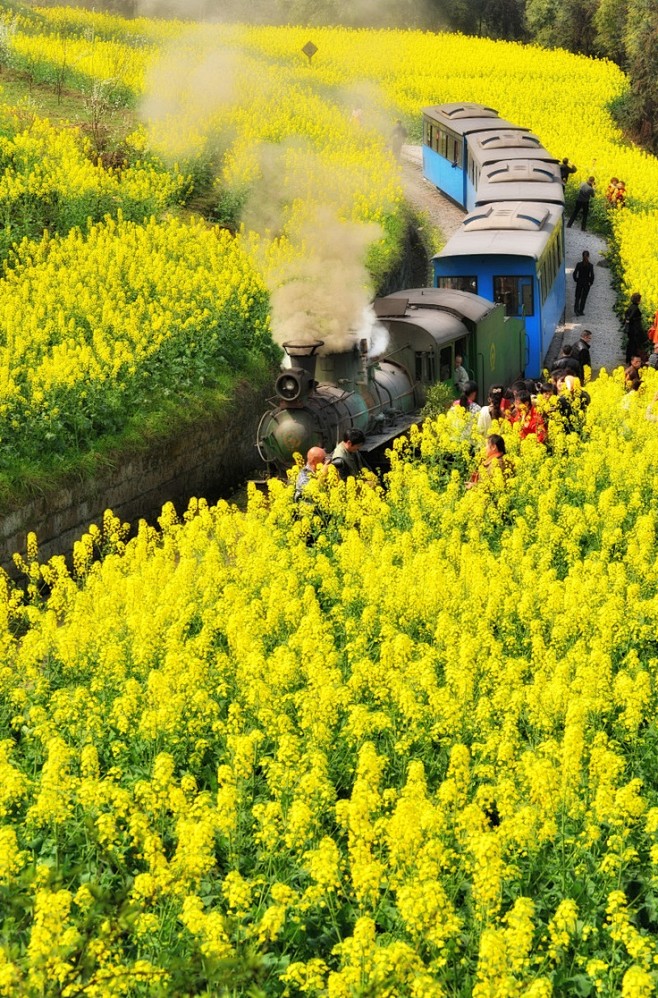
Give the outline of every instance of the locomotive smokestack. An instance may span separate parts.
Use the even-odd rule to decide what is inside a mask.
[[[299,405],[315,387],[315,374],[317,359],[316,353],[325,343],[321,340],[312,340],[305,343],[299,343],[292,341],[284,342],[283,347],[291,360],[290,367],[285,369],[276,381],[275,390],[282,400],[292,405]]]
[[[314,380],[317,360],[317,352],[324,344],[324,340],[311,340],[305,343],[290,341],[283,342],[283,348],[291,359],[291,367],[303,370],[307,375],[310,380]]]

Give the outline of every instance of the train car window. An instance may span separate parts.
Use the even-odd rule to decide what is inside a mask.
[[[463,291],[477,294],[478,290],[478,284],[476,275],[470,276],[440,276],[438,279],[438,287],[453,290]]]
[[[542,270],[543,278],[544,276],[542,299],[543,302],[553,284],[554,276],[554,260],[552,247],[550,247],[545,262],[545,266]]]
[[[533,279],[531,275],[515,276],[495,276],[493,280],[494,290],[494,302],[505,304],[506,314],[511,316],[534,315],[533,284]]]
[[[439,357],[439,369],[440,381],[444,382],[450,380],[452,376],[452,347],[445,347],[441,349]]]
[[[546,261],[546,266],[538,273],[540,284],[540,295],[542,304],[546,301],[552,289],[555,279],[555,273],[552,256],[549,256]]]
[[[448,138],[447,133],[442,129],[438,129],[438,146],[436,151],[445,158],[447,158],[447,150]]]
[[[423,141],[425,146],[431,147],[432,143],[432,124],[428,119],[424,119],[424,128]]]
[[[436,370],[434,353],[430,351],[415,351],[415,378],[417,382],[430,383],[436,381]]]

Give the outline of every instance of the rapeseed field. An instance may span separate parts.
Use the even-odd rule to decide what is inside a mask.
[[[70,573],[60,556],[40,565],[35,537],[22,567],[29,585],[24,599],[3,582],[1,609],[0,894],[3,916],[0,993],[7,995],[267,994],[457,996],[652,995],[657,965],[655,886],[658,866],[656,567],[658,377],[649,370],[642,390],[626,395],[622,375],[596,379],[581,433],[550,424],[549,449],[503,425],[513,472],[465,490],[480,445],[453,414],[440,417],[396,447],[385,489],[363,482],[325,483],[300,511],[289,486],[273,480],[268,495],[252,494],[247,512],[194,500],[181,518],[165,507],[158,529],[143,524],[132,541],[112,514],[77,543]]]
[[[183,515],[166,506],[157,527],[141,524],[135,538],[110,512],[76,544],[70,570],[61,555],[41,564],[35,535],[17,564],[25,576],[25,592],[0,577],[0,994],[13,998],[216,995],[449,997],[652,996],[658,979],[658,793],[656,787],[658,376],[647,370],[640,392],[627,394],[619,371],[589,384],[591,402],[578,433],[551,424],[548,449],[504,424],[512,473],[466,490],[481,444],[455,416],[441,416],[395,447],[386,484],[326,482],[300,510],[283,482],[251,496],[246,512],[194,499]],[[54,130],[19,107],[7,113],[1,144],[7,224],[25,223],[24,235],[4,248],[2,390],[3,448],[22,438],[48,448],[69,432],[80,445],[95,427],[175,381],[197,379],[201,366],[239,363],[244,352],[270,351],[266,287],[310,247],[300,238],[322,192],[301,166],[313,158],[340,221],[376,227],[373,253],[380,266],[394,259],[402,196],[395,163],[386,149],[387,122],[402,113],[411,126],[423,105],[456,99],[490,102],[507,118],[533,128],[556,156],[569,155],[584,173],[624,176],[630,199],[613,223],[625,284],[657,307],[656,161],[621,141],[607,107],[627,86],[614,66],[513,45],[407,32],[312,31],[319,50],[309,67],[300,52],[308,31],[224,26],[184,35],[183,26],[44,8],[38,31],[34,19],[14,22],[14,56],[40,80],[67,68],[91,90],[118,79],[117,99],[139,101],[166,45],[176,45],[191,67],[219,49],[240,54],[231,67],[240,99],[167,105],[129,136],[136,162],[113,171],[94,163],[86,136]],[[275,146],[284,183],[276,233],[222,230],[179,211],[204,158],[217,158],[216,190],[246,198]],[[46,239],[17,209],[67,207]],[[83,202],[108,209],[80,220]]]

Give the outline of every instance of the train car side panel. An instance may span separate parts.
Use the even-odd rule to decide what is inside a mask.
[[[501,318],[505,310],[500,306],[478,324],[474,344],[476,351],[475,378],[480,390],[480,400],[486,399],[490,387],[495,384],[508,384],[522,376],[526,366],[526,335],[524,322],[521,318],[509,317]]]
[[[439,190],[459,205],[463,207],[465,203],[464,180],[464,173],[459,167],[458,161],[450,160],[438,152],[433,146],[423,145],[422,153],[423,161],[423,175]]]
[[[435,258],[435,275],[438,286],[445,286],[446,279],[455,279],[477,272],[478,282],[478,294],[491,301],[504,305],[507,316],[524,319],[528,339],[526,372],[529,377],[539,376],[542,354],[541,318],[539,284],[535,271],[534,261],[526,257],[506,256],[478,256],[464,256]]]

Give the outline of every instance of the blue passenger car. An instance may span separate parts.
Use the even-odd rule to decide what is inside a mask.
[[[434,258],[434,286],[472,292],[492,301],[505,304],[506,315],[524,317],[527,340],[526,376],[538,377],[557,325],[564,315],[566,287],[564,260],[563,210],[560,205],[518,201],[486,204],[467,215],[460,229]]]
[[[482,167],[477,188],[467,199],[467,210],[471,211],[475,208],[489,203],[507,201],[522,201],[545,202],[564,207],[564,190],[559,169],[556,164],[530,159],[512,159],[489,164]]]
[[[441,191],[462,207],[467,206],[467,169],[468,137],[493,128],[503,129],[512,132],[527,132],[528,129],[520,128],[498,117],[497,111],[484,105],[469,103],[460,103],[424,108],[423,113],[423,175]]]
[[[513,163],[520,160],[542,164],[550,164],[558,168],[558,160],[550,155],[537,136],[529,132],[496,128],[469,135],[467,153],[467,189],[466,203],[469,211],[478,203],[476,196],[482,172],[485,168],[501,162]]]

